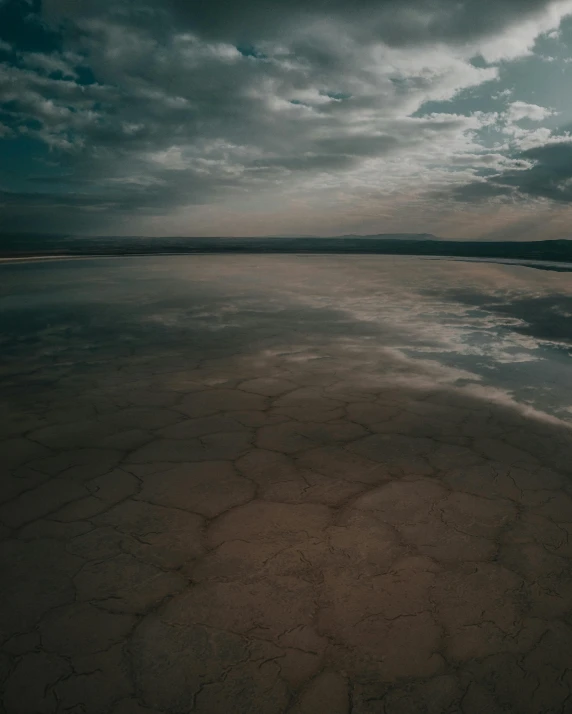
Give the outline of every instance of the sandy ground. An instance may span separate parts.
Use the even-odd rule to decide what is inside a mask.
[[[571,712],[572,590],[571,432],[503,407],[437,389],[392,389],[358,364],[299,355],[268,356],[263,366],[235,357],[186,366],[183,359],[133,360],[58,375],[57,384],[27,384],[30,377],[11,386],[19,407],[6,410],[0,452],[3,466],[0,544],[3,710],[9,713],[79,712],[125,714],[246,712],[313,714],[555,712]]]

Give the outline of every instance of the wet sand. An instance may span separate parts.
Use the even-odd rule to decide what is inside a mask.
[[[113,333],[125,301],[97,302],[95,313],[108,315],[107,327],[87,350],[82,334],[52,318],[28,329],[3,368],[0,457],[2,480],[0,514],[0,678],[4,713],[216,714],[257,712],[261,714],[550,713],[572,711],[572,428],[561,413],[511,396],[453,367],[406,355],[355,312],[377,288],[367,284],[353,300],[355,327],[316,299],[326,294],[334,301],[355,288],[334,277],[328,294],[316,271],[312,320],[276,311],[265,322],[250,303],[216,304],[210,291],[215,284],[226,297],[239,287],[251,296],[256,279],[283,284],[295,264],[299,282],[307,269],[302,260],[272,274],[272,259],[258,259],[232,269],[194,258],[189,271],[206,295],[195,315],[207,314],[211,331],[182,332],[174,316],[181,304],[145,285],[156,332],[140,334],[141,318]],[[531,278],[515,266],[506,275],[529,280],[566,280],[559,274]],[[41,293],[38,274],[26,273],[26,288]],[[284,298],[265,286],[266,294],[279,302]]]

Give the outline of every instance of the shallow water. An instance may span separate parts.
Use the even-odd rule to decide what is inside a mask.
[[[336,351],[379,362],[381,371],[389,378],[389,363],[398,364],[399,381],[426,379],[455,388],[463,385],[486,396],[535,408],[566,420],[572,419],[572,280],[567,274],[541,271],[520,265],[382,256],[355,257],[291,256],[176,256],[40,262],[1,266],[0,316],[2,362],[8,372],[18,372],[22,367],[119,358],[130,354],[147,355],[184,346],[189,357],[217,354],[258,354],[262,349]]]

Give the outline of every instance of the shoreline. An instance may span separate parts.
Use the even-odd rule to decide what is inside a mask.
[[[72,254],[61,254],[0,256],[0,265],[26,264],[24,263],[75,260],[120,258],[202,256],[233,255],[265,255],[307,257],[362,256],[384,256],[404,258],[418,258],[428,260],[452,260],[462,262],[493,263],[505,265],[516,265],[549,270],[551,269],[564,272],[572,271],[572,262],[551,260],[487,257],[475,257],[451,255],[402,254],[369,252],[327,252],[323,251],[315,252],[288,252],[274,251],[270,252],[256,251],[201,251],[191,252],[182,252],[130,253]]]

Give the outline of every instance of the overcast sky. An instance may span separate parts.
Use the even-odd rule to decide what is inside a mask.
[[[430,232],[444,237],[522,239],[572,237],[572,0],[101,0],[0,0],[0,230],[136,235],[247,235]]]

